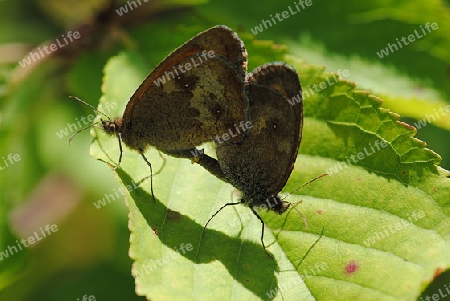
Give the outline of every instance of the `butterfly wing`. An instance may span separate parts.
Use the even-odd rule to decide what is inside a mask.
[[[175,50],[156,67],[144,81],[131,98],[124,113],[122,131],[122,137],[125,143],[132,148],[143,150],[147,146],[151,145],[163,151],[174,151],[188,149],[212,139],[215,135],[221,135],[234,128],[234,124],[245,121],[248,102],[244,87],[245,76],[247,65],[247,56],[243,43],[235,33],[225,26],[216,26],[196,36]],[[234,137],[232,141],[242,141],[242,136]]]
[[[249,131],[242,144],[225,143],[221,144],[216,143],[216,151],[217,157],[224,174],[231,184],[243,192],[243,202],[251,206],[261,205],[268,197],[276,196],[285,184],[293,168],[301,138],[302,120],[302,101],[292,106],[288,100],[293,95],[301,95],[301,89],[297,73],[290,66],[277,64],[262,66],[249,75],[248,86],[250,104],[249,111],[249,119],[252,123],[252,127]]]
[[[279,183],[278,192],[282,189],[286,183],[293,169],[302,137],[303,119],[303,103],[302,92],[299,78],[295,69],[284,63],[269,63],[256,68],[253,72],[249,74],[249,83],[267,87],[280,93],[291,107],[294,113],[294,117],[292,131],[292,148],[289,153],[287,161],[292,163],[287,170]]]

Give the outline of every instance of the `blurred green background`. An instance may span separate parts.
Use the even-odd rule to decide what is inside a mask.
[[[0,6],[0,159],[0,221],[0,252],[48,224],[57,224],[59,229],[40,242],[0,261],[0,300],[75,300],[92,295],[98,300],[145,300],[134,293],[134,280],[130,273],[131,261],[128,256],[129,236],[127,225],[127,209],[121,198],[98,210],[93,203],[121,188],[108,167],[88,156],[91,137],[86,131],[78,135],[69,147],[68,142],[71,132],[61,133],[70,123],[82,122],[81,118],[93,114],[91,110],[77,102],[68,99],[68,95],[75,95],[96,106],[101,95],[102,71],[107,60],[124,49],[134,49],[147,59],[149,72],[168,52],[158,50],[158,44],[173,37],[161,35],[161,41],[146,39],[145,31],[158,31],[158,26],[168,26],[181,31],[194,28],[199,32],[218,24],[228,25],[242,36],[251,36],[254,28],[274,14],[294,5],[294,1],[214,1],[198,0],[140,1],[142,5],[120,17],[114,10],[128,1],[110,1],[2,0]],[[312,5],[254,36],[258,40],[269,40],[286,47],[287,53],[303,58],[306,63],[323,66],[330,72],[347,69],[351,73],[347,79],[384,100],[384,106],[400,114],[402,121],[413,124],[432,115],[439,117],[420,129],[415,137],[427,142],[429,148],[441,155],[443,168],[450,169],[450,115],[437,114],[440,108],[450,105],[450,25],[448,1],[380,1],[336,1],[312,0]],[[80,31],[80,39],[26,67],[17,64],[37,47],[54,40],[70,31]],[[400,38],[413,33],[427,22],[437,22],[439,29],[381,59],[377,53]],[[249,71],[262,59],[253,58],[249,48]],[[20,156],[15,162],[7,161],[10,154]],[[440,279],[441,283],[450,283],[449,277]]]

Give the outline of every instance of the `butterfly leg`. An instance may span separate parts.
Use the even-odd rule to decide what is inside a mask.
[[[274,258],[266,249],[266,247],[263,240],[264,236],[264,225],[265,225],[263,220],[262,219],[255,210],[251,207],[250,208],[255,216],[259,219],[262,225],[261,240],[262,245],[266,253],[270,258],[274,259]]]
[[[193,163],[197,163],[208,171],[213,175],[223,181],[229,183],[225,176],[222,170],[218,161],[204,153],[203,149],[199,150],[194,148],[192,149],[184,150],[170,151],[164,150],[165,153],[174,157],[191,159]]]
[[[203,237],[204,233],[205,230],[210,221],[223,209],[228,206],[236,205],[241,204],[243,203],[239,202],[235,202],[233,203],[227,203],[217,210],[208,220],[203,228],[201,236],[201,238]]]
[[[151,194],[153,198],[154,201],[156,201],[155,196],[154,198],[153,187],[153,175],[152,168],[151,164],[145,156],[143,152],[141,151],[140,153],[142,157],[148,166],[149,166],[150,170],[150,186]]]

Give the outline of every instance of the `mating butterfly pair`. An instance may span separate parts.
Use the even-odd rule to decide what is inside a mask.
[[[147,164],[151,167],[143,152],[150,146],[174,157],[191,158],[219,178],[231,184],[242,192],[241,203],[247,205],[258,218],[262,221],[255,209],[263,206],[280,214],[289,207],[289,203],[283,201],[277,196],[289,177],[294,165],[301,139],[303,117],[301,88],[298,76],[294,69],[283,63],[266,64],[257,68],[251,73],[247,74],[247,54],[242,41],[233,31],[224,26],[217,26],[199,34],[168,55],[149,75],[139,87],[131,98],[122,117],[102,121],[103,129],[109,134],[118,136],[121,152],[117,167],[120,163],[122,155],[121,141],[141,154]],[[227,140],[215,140],[217,160],[195,149],[199,145],[217,136],[227,137]],[[251,125],[249,127],[232,135],[225,135],[242,123]],[[297,101],[291,105],[292,98]],[[192,154],[199,154],[194,159]],[[235,203],[229,203],[222,207]]]

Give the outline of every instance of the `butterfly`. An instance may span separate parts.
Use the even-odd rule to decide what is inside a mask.
[[[118,117],[101,121],[103,130],[108,134],[118,136],[120,154],[116,168],[120,165],[122,157],[122,142],[131,149],[138,151],[151,170],[151,165],[143,153],[151,146],[174,157],[189,158],[196,157],[195,147],[210,140],[214,136],[223,133],[243,121],[247,121],[248,100],[245,89],[245,80],[247,68],[247,53],[243,43],[236,33],[225,26],[215,26],[197,35],[172,52],[160,63],[154,69],[137,89],[129,101],[122,117]],[[245,135],[244,131],[231,138],[230,142],[234,143],[242,141]]]
[[[290,203],[283,201],[278,194],[286,183],[293,169],[302,137],[303,115],[303,107],[301,85],[296,71],[288,65],[283,63],[271,63],[259,67],[249,74],[246,87],[249,98],[249,106],[248,117],[253,126],[248,131],[244,140],[239,144],[227,143],[215,143],[217,160],[205,154],[200,159],[198,163],[219,178],[231,184],[242,192],[241,202],[233,203],[228,203],[221,207],[206,223],[205,228],[214,216],[224,208],[230,205],[243,204],[249,207],[262,223],[262,232],[261,241],[265,250],[263,239],[264,233],[264,223],[256,211],[260,209],[267,209],[281,214],[289,208]]]

